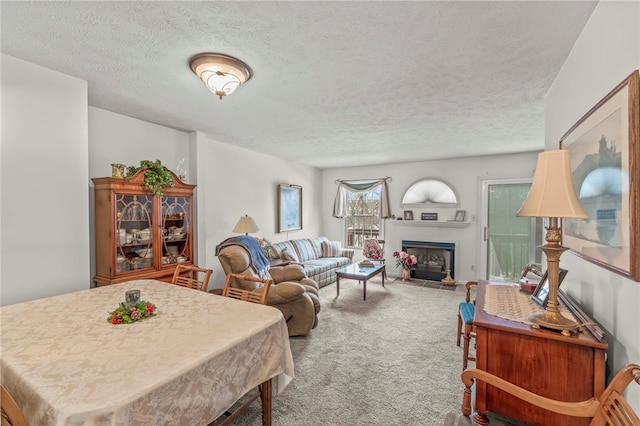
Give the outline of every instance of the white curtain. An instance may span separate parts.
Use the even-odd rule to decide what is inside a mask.
[[[340,181],[338,188],[336,197],[334,202],[333,217],[342,218],[347,215],[347,191],[354,192],[368,192],[381,186],[380,206],[378,216],[381,220],[390,216],[390,210],[388,192],[388,188],[386,179],[377,179],[379,180],[363,181]]]

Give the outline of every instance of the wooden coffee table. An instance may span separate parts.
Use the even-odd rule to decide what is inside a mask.
[[[386,273],[385,264],[375,264],[372,266],[361,266],[356,263],[340,269],[336,271],[336,280],[337,296],[339,296],[340,286],[340,279],[344,278],[357,280],[363,283],[363,300],[366,300],[366,287],[367,281],[376,275],[382,273],[382,285],[384,288],[384,281],[386,277]]]

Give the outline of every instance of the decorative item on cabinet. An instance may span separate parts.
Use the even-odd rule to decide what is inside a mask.
[[[155,195],[162,197],[165,188],[174,186],[176,175],[171,172],[164,166],[162,164],[160,160],[153,162],[149,160],[140,160],[140,167],[130,166],[127,169],[126,177],[131,178],[141,170],[145,170],[144,177],[144,184],[147,189]]]
[[[117,178],[122,178],[124,177],[125,169],[125,165],[118,163],[113,163],[112,165],[111,163],[112,171],[112,177]]]
[[[98,286],[117,283],[135,279],[157,279],[168,282],[172,279],[175,268],[178,263],[192,264],[194,259],[193,228],[193,193],[195,186],[183,182],[171,171],[164,169],[172,179],[164,188],[162,195],[155,193],[145,185],[146,175],[152,169],[142,169],[125,179],[112,177],[94,178],[95,204],[95,214],[96,274],[93,282]]]

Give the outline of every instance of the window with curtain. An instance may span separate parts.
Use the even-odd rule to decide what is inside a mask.
[[[365,238],[373,238],[384,239],[384,219],[389,216],[388,191],[385,179],[366,181],[340,181],[338,191],[334,205],[334,217],[343,218],[345,223],[345,246],[352,248],[363,248]]]

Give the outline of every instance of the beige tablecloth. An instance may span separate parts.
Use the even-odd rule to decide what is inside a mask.
[[[153,280],[140,280],[62,295],[0,308],[1,348],[1,382],[15,398],[31,425],[204,425],[215,419],[244,394],[267,379],[280,375],[277,386],[282,389],[294,375],[286,323],[278,309],[230,299]],[[125,290],[140,289],[142,299],[156,304],[158,316],[131,324],[113,325],[107,321],[108,313],[124,300]]]

